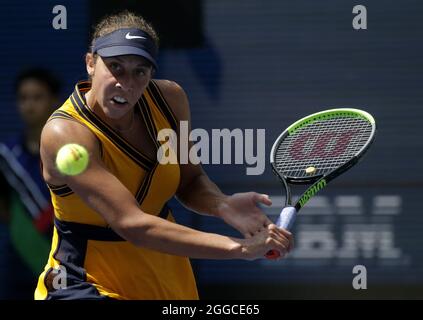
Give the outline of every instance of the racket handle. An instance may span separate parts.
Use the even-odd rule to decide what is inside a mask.
[[[280,214],[276,222],[276,224],[279,228],[283,228],[287,230],[290,230],[295,220],[297,212],[295,208],[296,207],[288,206],[290,207],[285,207]]]
[[[276,224],[279,228],[283,228],[287,230],[290,230],[295,220],[297,212],[295,208],[293,207],[285,207],[281,212],[276,222]],[[267,259],[275,259],[279,257],[280,256],[280,252],[276,250],[272,250],[268,251],[266,255],[265,255]]]

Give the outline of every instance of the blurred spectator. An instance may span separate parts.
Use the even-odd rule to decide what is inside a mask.
[[[0,299],[32,299],[38,276],[44,267],[50,248],[53,212],[48,189],[41,175],[39,149],[39,142],[42,128],[49,116],[57,105],[59,99],[60,83],[49,71],[42,69],[31,69],[23,72],[18,76],[15,85],[16,100],[19,113],[24,123],[23,131],[19,134],[0,144]]]

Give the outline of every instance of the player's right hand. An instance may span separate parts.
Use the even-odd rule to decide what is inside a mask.
[[[281,253],[278,259],[283,258],[290,252],[293,247],[294,241],[292,233],[284,229],[278,227],[274,224],[270,224],[265,228],[260,231],[250,238],[244,239],[242,245],[242,255],[244,259],[249,260],[253,260],[263,258],[265,258],[266,253],[267,253],[271,250],[275,250]]]

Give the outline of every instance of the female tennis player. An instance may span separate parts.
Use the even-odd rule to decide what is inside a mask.
[[[49,186],[55,211],[55,227],[50,256],[44,271],[40,276],[35,295],[35,299],[199,299],[189,258],[214,259],[262,259],[269,250],[279,250],[283,257],[292,248],[292,236],[288,231],[275,227],[258,207],[256,203],[271,204],[269,197],[254,192],[224,195],[206,175],[200,165],[161,164],[157,158],[157,151],[160,146],[157,135],[160,130],[170,127],[177,132],[179,121],[191,121],[188,100],[182,88],[172,81],[152,79],[156,65],[158,41],[155,31],[143,18],[126,11],[106,18],[99,23],[95,29],[90,52],[86,54],[86,68],[91,80],[78,83],[69,99],[53,113],[43,130],[41,140],[41,154],[44,178]],[[177,224],[166,204],[175,195],[181,203],[193,211],[221,218],[244,235],[243,239],[202,232]],[[62,146],[69,143],[76,143],[86,147],[90,156],[89,166],[81,175],[65,176],[58,172],[55,163],[56,154]]]

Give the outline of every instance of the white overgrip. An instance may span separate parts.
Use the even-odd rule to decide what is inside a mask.
[[[295,207],[290,206],[283,208],[276,222],[276,225],[281,228],[283,228],[287,230],[290,230],[295,220],[297,212],[295,208]]]

